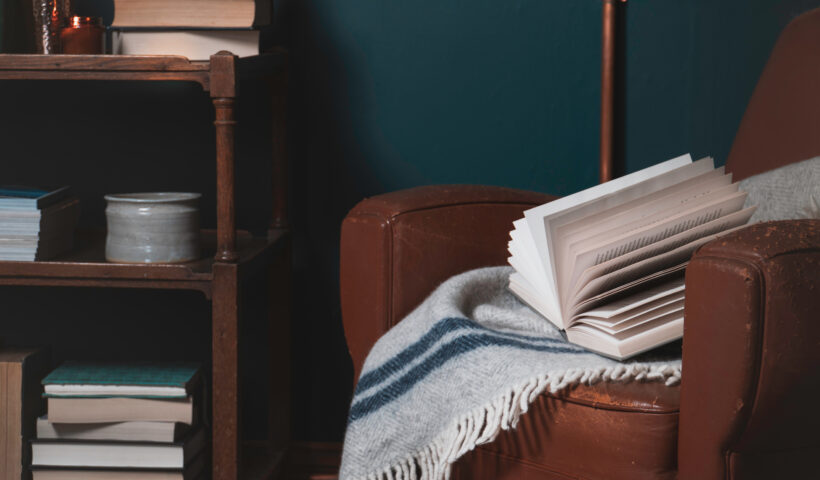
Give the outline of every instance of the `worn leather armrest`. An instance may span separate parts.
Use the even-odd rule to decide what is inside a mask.
[[[697,251],[687,269],[679,444],[679,479],[811,478],[818,472],[817,459],[820,454],[820,408],[816,405],[820,394],[820,232],[820,220],[794,220],[753,225],[709,243]]]
[[[554,198],[547,195],[498,187],[465,185],[422,186],[365,199],[353,208],[343,221],[341,234],[340,271],[341,306],[347,343],[353,360],[357,378],[365,356],[378,338],[424,299],[439,283],[453,275],[478,267],[505,264],[507,255],[506,245],[513,221],[521,217],[525,209],[544,203]]]

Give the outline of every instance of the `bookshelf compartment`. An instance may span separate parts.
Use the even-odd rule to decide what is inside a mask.
[[[235,480],[241,478],[275,478],[282,455],[258,454],[259,448],[244,448],[240,422],[239,361],[240,354],[239,321],[242,283],[256,272],[267,278],[268,314],[271,327],[276,330],[267,349],[271,364],[278,366],[276,384],[288,384],[289,361],[288,350],[291,236],[288,231],[286,199],[285,92],[287,85],[287,51],[281,50],[240,59],[228,52],[218,52],[205,62],[194,62],[179,56],[44,55],[0,54],[0,81],[59,80],[132,81],[171,81],[194,82],[208,92],[215,111],[217,186],[217,227],[215,231],[202,231],[206,257],[194,262],[179,264],[121,264],[104,262],[104,231],[81,231],[74,251],[50,261],[32,262],[0,261],[0,285],[79,287],[111,287],[200,291],[210,300],[211,308],[212,461],[212,479],[217,480]],[[239,80],[248,77],[268,78],[273,92],[273,174],[273,215],[267,237],[254,237],[235,228],[234,130],[236,125],[234,112]],[[274,444],[280,453],[286,448],[288,433],[287,413],[268,433],[268,438],[260,450],[269,453]],[[278,412],[288,412],[288,392],[284,392],[271,402]],[[248,463],[247,456],[256,460]]]

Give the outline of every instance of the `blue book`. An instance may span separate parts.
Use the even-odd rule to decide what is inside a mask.
[[[42,382],[45,390],[44,397],[76,397],[95,398],[116,397],[181,399],[189,396],[199,380],[200,374],[199,365],[194,363],[104,363],[66,362],[46,376]]]
[[[0,209],[24,209],[31,210],[42,209],[71,196],[71,188],[67,186],[56,188],[42,188],[23,186],[14,186],[2,185],[0,188]]]

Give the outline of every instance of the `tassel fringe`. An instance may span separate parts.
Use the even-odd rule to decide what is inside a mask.
[[[634,381],[663,382],[668,386],[679,384],[681,376],[680,367],[667,365],[654,366],[638,365],[619,365],[614,367],[604,367],[588,369],[571,369],[561,372],[548,373],[533,377],[512,388],[494,400],[457,419],[429,444],[417,452],[382,470],[356,480],[450,480],[452,466],[459,458],[479,445],[491,442],[503,431],[516,428],[521,415],[527,413],[529,406],[544,391],[556,393],[575,385],[590,385],[600,382],[624,383]]]

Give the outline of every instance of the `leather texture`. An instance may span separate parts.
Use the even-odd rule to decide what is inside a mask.
[[[682,388],[640,383],[579,387],[560,395],[541,394],[515,431],[503,433],[494,443],[480,447],[456,464],[454,479],[516,479],[520,480],[723,479],[820,478],[820,410],[814,405],[820,396],[820,273],[818,221],[797,220],[752,226],[700,248],[688,270]],[[379,337],[449,276],[477,267],[506,264],[506,244],[511,224],[526,208],[549,201],[549,196],[495,187],[443,186],[414,188],[367,199],[356,206],[343,222],[341,242],[341,300],[345,332],[357,376],[368,350]],[[814,10],[794,20],[781,35],[749,104],[726,167],[737,180],[820,154],[820,92],[816,87],[820,72],[820,10]]]
[[[674,479],[677,466],[676,453],[679,410],[677,389],[658,384],[635,383],[624,385],[600,385],[575,389],[558,396],[543,393],[532,405],[530,412],[522,416],[517,429],[503,433],[492,443],[478,448],[469,456],[459,461],[455,478],[462,480],[494,480],[572,478],[621,480]],[[600,401],[586,402],[578,398],[593,397]]]
[[[782,32],[759,79],[738,130],[726,166],[728,172],[732,172],[736,181],[785,165],[820,155],[820,114],[820,94],[817,80],[820,76],[820,9],[815,9],[796,18]]]
[[[342,223],[340,266],[341,302],[345,333],[357,379],[366,354],[379,337],[420,303],[441,282],[458,273],[478,267],[504,264],[506,260],[506,245],[512,222],[521,217],[523,210],[547,202],[554,196],[497,187],[453,185],[449,186],[429,186],[395,192],[364,200],[352,209]]]
[[[820,394],[820,288],[820,220],[794,220],[754,225],[705,245],[694,255],[686,273],[685,321],[680,436],[680,479],[820,478],[820,441],[816,438],[820,425],[820,411],[815,403]]]

